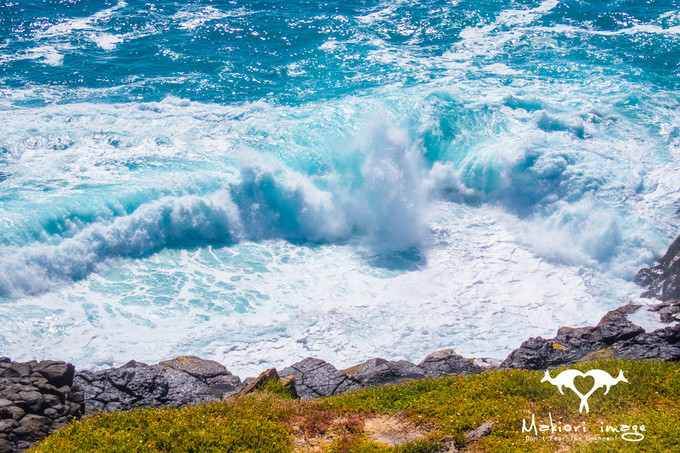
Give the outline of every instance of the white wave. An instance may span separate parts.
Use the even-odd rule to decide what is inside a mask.
[[[375,356],[418,361],[434,349],[453,346],[462,355],[502,358],[529,336],[551,337],[561,325],[583,325],[595,322],[609,309],[616,307],[634,289],[617,280],[593,295],[579,266],[551,264],[524,247],[497,221],[495,209],[476,209],[444,203],[436,205],[437,217],[432,226],[436,240],[418,268],[408,271],[381,270],[364,264],[353,246],[328,245],[308,248],[277,241],[246,243],[222,249],[171,251],[133,262],[112,263],[110,270],[54,293],[18,300],[11,309],[0,305],[0,316],[7,320],[2,333],[8,338],[3,351],[18,359],[55,356],[72,361],[81,368],[119,365],[130,359],[152,362],[183,354],[195,354],[220,361],[241,376],[255,374],[269,366],[283,367],[311,354],[343,368]]]
[[[174,14],[173,19],[180,22],[180,27],[189,30],[193,30],[202,26],[208,22],[225,18],[232,17],[234,13],[229,14],[212,6],[208,6],[200,9],[201,10],[189,9],[184,9]],[[242,14],[243,10],[240,11]]]
[[[46,45],[26,49],[25,51],[21,51],[11,56],[3,56],[0,62],[24,60],[35,60],[50,66],[62,66],[64,55],[57,50],[54,46]]]
[[[70,34],[74,31],[87,30],[92,30],[99,23],[108,21],[113,13],[126,7],[127,3],[123,1],[119,1],[116,5],[97,12],[85,18],[77,18],[65,19],[49,27],[43,31],[38,31],[34,34],[36,39],[40,39],[66,35]]]
[[[111,50],[115,49],[117,44],[124,42],[126,36],[117,35],[113,35],[105,33],[100,33],[91,35],[91,39],[101,48],[105,50]]]

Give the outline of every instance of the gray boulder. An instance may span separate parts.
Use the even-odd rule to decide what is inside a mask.
[[[430,354],[417,365],[424,371],[426,377],[435,377],[448,375],[477,374],[482,372],[483,368],[475,365],[473,361],[465,358],[457,354],[451,349],[445,349]]]
[[[425,377],[425,371],[421,368],[410,362],[404,360],[396,361],[390,361],[380,358],[373,358],[362,364],[350,368],[342,371],[358,382],[361,387],[365,387],[401,382],[407,379],[419,379]]]
[[[294,376],[296,391],[300,398],[305,399],[339,394],[354,389],[360,388],[360,384],[346,374],[338,370],[332,365],[320,359],[309,357],[290,366],[280,371],[279,374],[281,378],[285,378],[289,376]]]

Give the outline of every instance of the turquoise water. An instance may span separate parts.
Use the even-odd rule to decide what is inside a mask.
[[[587,325],[640,292],[630,282],[637,269],[653,262],[677,234],[680,189],[680,4],[676,1],[352,2],[232,2],[0,1],[0,315],[0,353],[17,359],[59,357],[90,368],[137,360],[154,361],[189,353],[216,359],[239,372],[257,372],[265,365],[281,366],[311,354],[346,366],[376,355],[417,360],[435,348],[451,347],[464,354],[503,357],[529,335],[552,335],[559,325]]]

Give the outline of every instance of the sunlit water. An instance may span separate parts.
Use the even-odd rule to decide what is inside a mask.
[[[529,336],[553,336],[559,325],[588,325],[640,292],[630,281],[638,269],[653,262],[677,234],[680,182],[680,9],[678,2],[497,1],[174,2],[48,1],[1,0],[0,9],[0,354],[16,359],[51,358],[72,361],[80,368],[119,365],[130,359],[153,362],[188,353],[216,360],[243,376],[313,355],[345,367],[376,356],[417,361],[433,350],[449,347],[464,355],[502,358]]]

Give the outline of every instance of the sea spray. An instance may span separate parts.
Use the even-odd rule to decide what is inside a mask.
[[[464,4],[432,0],[329,4],[275,2],[265,7],[250,3],[72,2],[56,5],[0,3],[0,251],[0,347],[13,358],[58,357],[82,366],[104,366],[132,359],[155,361],[186,353],[217,359],[241,374],[315,354],[341,366],[379,355],[417,360],[437,347],[452,347],[464,355],[501,357],[528,336],[550,336],[559,325],[595,324],[603,313],[640,292],[629,282],[636,270],[654,260],[677,234],[678,152],[678,17],[671,4],[575,4],[556,1]]]

